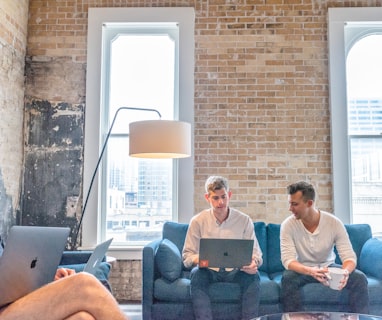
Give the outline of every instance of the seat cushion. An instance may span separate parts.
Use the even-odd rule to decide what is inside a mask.
[[[180,277],[182,270],[182,258],[179,250],[177,246],[171,241],[167,239],[163,239],[159,245],[155,257],[155,262],[159,271],[162,276],[169,281],[174,281]]]
[[[183,302],[190,302],[191,298],[190,293],[190,280],[185,278],[179,278],[174,281],[169,281],[162,277],[154,281],[154,297],[160,301]]]

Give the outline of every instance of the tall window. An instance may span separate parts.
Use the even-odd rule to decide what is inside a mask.
[[[128,124],[132,121],[157,118],[158,114],[139,111],[124,111],[119,114],[110,138],[104,163],[107,163],[101,193],[102,220],[106,222],[106,238],[114,238],[114,244],[142,245],[147,242],[161,237],[163,223],[177,218],[177,199],[173,197],[174,183],[177,179],[176,160],[164,159],[159,160],[130,158],[126,147],[129,143]],[[102,115],[107,119],[112,119],[118,107],[125,106],[157,109],[161,114],[163,119],[174,119],[178,112],[178,75],[179,29],[177,23],[134,23],[110,24],[104,23],[103,28],[103,62],[102,91],[103,95]],[[108,124],[102,131],[106,133],[110,125]]]
[[[382,12],[382,8],[334,8],[329,10],[330,93],[332,133],[333,180],[334,194],[334,211],[345,223],[370,223],[374,235],[382,233],[382,94],[382,66],[380,59],[382,52],[382,23],[380,19]]]
[[[87,94],[85,132],[85,156],[84,195],[86,195],[89,178],[98,154],[116,111],[120,107],[148,108],[158,110],[163,119],[177,119],[193,123],[193,36],[194,13],[192,8],[118,8],[112,9],[96,8],[89,11]],[[99,172],[99,178],[93,190],[85,213],[83,243],[85,247],[110,237],[114,237],[113,246],[140,247],[147,242],[160,237],[163,223],[167,221],[188,221],[193,209],[193,158],[176,160],[164,159],[157,160],[129,158],[128,153],[129,134],[128,125],[132,121],[158,119],[156,112],[123,110],[118,113]],[[191,190],[191,194],[187,194],[181,190]]]
[[[382,234],[382,113],[382,60],[382,23],[366,24],[348,23],[345,28],[345,38],[349,48],[347,55],[346,66],[347,94],[348,131],[350,153],[352,210],[354,223],[368,223],[372,226],[373,232]],[[353,40],[354,30],[358,36]],[[349,32],[352,37],[346,37]],[[351,39],[355,43],[350,43]]]

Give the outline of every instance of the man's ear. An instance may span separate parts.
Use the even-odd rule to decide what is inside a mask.
[[[314,202],[314,201],[310,199],[310,200],[307,201],[307,206],[309,207],[313,206]]]
[[[209,202],[209,193],[205,193],[204,196],[207,202]]]
[[[232,192],[230,191],[228,191],[228,198],[230,199],[232,195]]]

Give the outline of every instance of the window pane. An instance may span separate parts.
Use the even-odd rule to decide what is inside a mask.
[[[369,223],[372,227],[374,233],[382,233],[382,145],[382,139],[364,138],[353,138],[351,142],[352,190],[353,218],[353,223]]]
[[[347,77],[348,113],[348,132],[350,141],[351,173],[351,188],[353,219],[353,223],[367,223],[371,225],[374,234],[382,234],[382,118],[382,93],[380,89],[382,82],[382,64],[380,60],[382,53],[382,35],[372,34],[362,38],[353,45],[348,54],[346,66]]]
[[[108,145],[107,156],[106,189],[104,193],[103,209],[106,213],[106,238],[114,237],[113,244],[142,245],[154,239],[160,238],[163,222],[172,220],[174,207],[173,188],[174,175],[173,168],[174,160],[168,159],[155,160],[130,158],[128,154],[128,123],[135,121],[153,119],[158,119],[156,112],[142,111],[122,110],[118,114]],[[142,26],[136,26],[111,38],[110,45],[110,53],[109,90],[106,94],[109,102],[109,120],[113,118],[117,109],[123,106],[127,107],[157,109],[164,119],[174,119],[176,95],[175,77],[176,63],[176,43],[168,33],[162,31],[158,33],[152,32],[156,27]]]

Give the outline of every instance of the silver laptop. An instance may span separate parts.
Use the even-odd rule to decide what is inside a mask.
[[[199,258],[199,268],[240,268],[251,263],[253,250],[254,240],[240,239],[221,239],[204,238],[200,239]]]
[[[83,271],[90,273],[94,275],[101,262],[102,262],[113,239],[113,238],[110,239],[96,246],[88,261],[85,266]]]
[[[54,277],[66,245],[70,230],[69,228],[44,227],[26,226],[13,226],[10,230],[3,253],[0,259],[0,307],[12,302],[48,283],[54,280]]]

